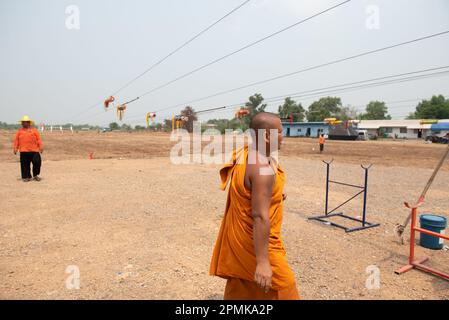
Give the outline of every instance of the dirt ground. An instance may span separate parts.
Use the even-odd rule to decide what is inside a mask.
[[[2,131],[0,135],[0,161],[2,165],[0,220],[0,299],[222,299],[225,281],[208,275],[209,263],[226,201],[226,193],[219,190],[218,165],[193,164],[176,166],[168,157],[172,145],[166,133],[44,133],[43,138],[46,150],[43,155],[42,181],[25,183],[20,180],[18,157],[13,155],[11,144],[13,133]],[[323,156],[318,153],[315,139],[290,139],[285,139],[280,157],[287,176],[283,234],[288,258],[296,277],[302,299],[449,299],[449,282],[416,270],[398,276],[393,271],[407,263],[408,245],[398,245],[393,233],[394,225],[403,221],[408,212],[403,205],[404,200],[416,200],[445,146],[425,143],[421,141],[328,141]],[[380,227],[347,234],[342,230],[307,220],[308,216],[322,213],[324,208],[325,167],[321,160],[333,158],[331,178],[359,185],[363,180],[363,172],[359,165],[373,163],[369,178],[368,221],[381,223]],[[449,216],[449,165],[447,161],[429,192],[421,211]],[[449,272],[449,250],[432,251],[417,246],[417,256],[430,256],[429,265]],[[330,206],[349,198],[355,191],[343,186],[332,186],[330,198]],[[380,288],[367,289],[368,271],[377,267],[380,272]],[[71,275],[73,265],[80,271],[80,289],[67,289],[66,284]],[[361,215],[361,199],[341,210],[355,217]],[[94,160],[87,159],[92,151]]]

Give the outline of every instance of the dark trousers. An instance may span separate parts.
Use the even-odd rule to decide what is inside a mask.
[[[33,169],[32,169],[34,177],[39,175],[40,174],[41,162],[41,157],[39,152],[21,152],[20,155],[21,169],[21,173],[22,179],[32,178],[31,173],[31,162],[33,165]]]
[[[319,144],[320,148],[320,153],[323,152],[324,148],[324,144]]]

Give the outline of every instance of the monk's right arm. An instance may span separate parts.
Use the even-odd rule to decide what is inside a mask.
[[[261,175],[257,165],[251,178],[251,195],[252,215],[254,220],[253,233],[254,245],[256,257],[256,264],[255,281],[260,287],[266,291],[270,290],[272,273],[271,266],[269,259],[268,249],[270,230],[269,209],[271,201],[273,184],[275,179],[274,175]]]

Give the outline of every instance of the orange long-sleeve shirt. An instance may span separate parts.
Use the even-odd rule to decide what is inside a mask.
[[[20,128],[17,132],[15,136],[13,149],[16,151],[25,152],[39,152],[43,147],[42,141],[39,133],[37,129],[33,128]]]

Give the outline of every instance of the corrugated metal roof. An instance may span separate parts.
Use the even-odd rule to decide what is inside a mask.
[[[420,121],[422,120],[361,120],[358,124],[358,129],[375,129],[391,127],[396,128],[405,127],[408,129],[430,129],[432,124],[421,124]]]
[[[431,125],[432,126],[436,124],[421,124],[421,119],[415,119],[411,120],[351,120],[357,124],[358,129],[366,129],[393,128],[397,128],[418,129],[431,129]],[[288,121],[283,121],[282,124],[284,125],[305,126],[309,125],[312,126],[322,125],[323,126],[328,126],[329,124],[325,122],[295,122],[291,123]],[[449,124],[449,119],[443,119],[438,121],[438,124],[445,123]],[[440,129],[443,130],[449,130],[447,129]]]
[[[283,121],[282,124],[285,125],[300,125],[304,126],[311,125],[328,125],[328,123],[324,122],[294,122],[290,123],[289,121]]]

